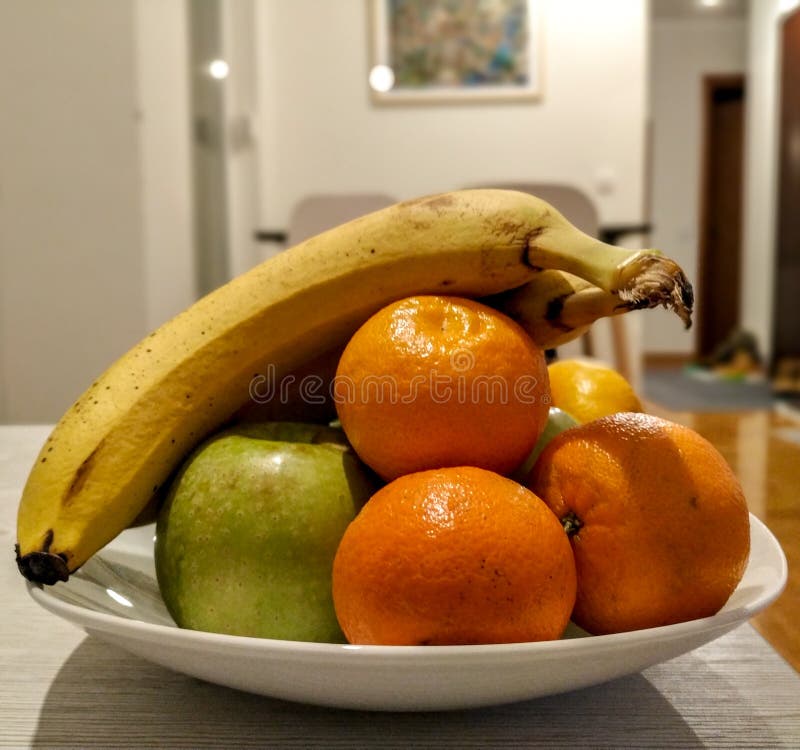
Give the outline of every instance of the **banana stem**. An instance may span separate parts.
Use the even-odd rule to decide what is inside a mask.
[[[674,311],[682,320],[687,328],[691,325],[693,294],[691,285],[680,267],[656,250],[636,250],[613,246],[579,232],[569,225],[556,224],[553,228],[541,232],[528,240],[527,259],[531,266],[543,269],[560,269],[581,278],[625,304],[624,310],[663,306]]]
[[[692,287],[682,270],[675,262],[654,251],[641,251],[619,268],[619,299],[629,305],[631,309],[648,308],[660,305],[673,310],[682,320],[686,328],[691,327],[691,316],[694,300]]]
[[[594,286],[589,285],[573,293],[563,301],[559,320],[562,325],[574,329],[578,329],[591,325],[600,318],[612,316],[628,312],[637,307],[630,303],[622,302],[618,296]]]

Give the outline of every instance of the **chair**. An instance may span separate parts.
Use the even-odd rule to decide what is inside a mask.
[[[287,231],[287,246],[291,246],[319,233],[368,213],[384,208],[397,202],[392,196],[379,193],[353,193],[351,194],[312,194],[298,201],[291,213]]]
[[[641,381],[640,325],[638,319],[633,320],[634,316],[626,315],[599,320],[579,339],[558,348],[559,357],[588,356],[605,361],[617,369],[638,391]],[[529,193],[548,202],[557,209],[574,225],[587,234],[597,237],[600,231],[598,212],[592,199],[582,191],[569,185],[554,183],[492,183],[477,185],[473,187],[506,189]]]

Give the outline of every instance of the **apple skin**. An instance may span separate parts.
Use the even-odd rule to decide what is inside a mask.
[[[332,561],[344,530],[377,487],[371,472],[359,461],[340,430],[322,426],[294,423],[245,424],[223,431],[205,442],[189,457],[172,482],[157,521],[155,549],[156,574],[162,595],[169,612],[180,627],[226,634],[302,641],[345,642],[334,612],[331,590]]]
[[[578,421],[567,412],[556,407],[550,407],[547,422],[536,444],[526,460],[510,477],[527,486],[527,479],[537,459],[548,443],[559,434],[566,430],[579,425]]]

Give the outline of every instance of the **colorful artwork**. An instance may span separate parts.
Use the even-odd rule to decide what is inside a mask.
[[[375,38],[371,87],[378,100],[437,99],[519,97],[533,97],[538,93],[538,72],[536,42],[537,25],[532,0],[377,0],[373,4],[373,21]]]

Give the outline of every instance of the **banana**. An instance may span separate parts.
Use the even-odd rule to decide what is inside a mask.
[[[48,585],[65,579],[142,513],[178,464],[202,438],[225,423],[250,400],[252,385],[269,370],[276,378],[341,345],[370,314],[396,298],[425,293],[486,297],[522,287],[547,268],[565,271],[612,296],[641,305],[666,304],[685,316],[690,287],[678,265],[654,251],[637,251],[605,245],[575,229],[550,205],[528,194],[501,190],[466,190],[407,201],[360,218],[312,238],[272,258],[207,295],[133,347],[98,378],[61,418],[39,453],[23,492],[18,512],[16,556],[20,572],[31,581]]]
[[[691,287],[675,288],[675,294],[682,296],[680,300],[662,298],[660,302],[646,293],[631,295],[606,291],[572,274],[556,270],[544,270],[534,276],[532,280],[521,287],[483,300],[513,318],[522,325],[535,341],[545,348],[555,348],[576,338],[586,332],[594,322],[601,318],[622,314],[634,310],[661,305],[674,308],[688,328],[691,323],[690,313],[693,303]]]

